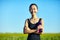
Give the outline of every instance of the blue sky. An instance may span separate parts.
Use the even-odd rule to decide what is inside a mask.
[[[24,25],[26,19],[31,17],[30,13],[29,12],[29,5],[32,3],[36,3],[38,6],[38,11],[37,15],[39,18],[43,18],[44,22],[44,33],[60,33],[60,1],[58,0],[0,0],[0,33],[3,32],[3,33],[8,32],[14,32],[19,33],[23,33],[23,29]]]

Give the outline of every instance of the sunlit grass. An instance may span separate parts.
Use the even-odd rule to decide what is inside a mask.
[[[0,33],[0,40],[27,40],[27,36],[29,36],[27,34],[15,33]],[[41,40],[60,40],[60,33],[47,33],[40,35],[41,36]]]

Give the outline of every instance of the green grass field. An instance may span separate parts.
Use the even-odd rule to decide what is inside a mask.
[[[0,40],[27,40],[27,36],[29,36],[27,34],[15,33],[0,33]],[[60,33],[46,33],[44,34],[41,35],[41,40],[60,40]]]

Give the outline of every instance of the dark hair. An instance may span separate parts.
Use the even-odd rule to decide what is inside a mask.
[[[29,7],[29,11],[32,5],[35,5],[37,8],[38,10],[38,6],[34,3],[32,3]]]

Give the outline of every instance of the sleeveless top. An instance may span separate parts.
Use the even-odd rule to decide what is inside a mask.
[[[29,33],[28,36],[27,40],[40,40],[40,34],[33,33]],[[41,17],[38,22],[34,24],[31,23],[29,19],[28,20],[28,27],[31,29],[37,29],[37,26],[40,22],[40,26],[41,24],[40,20],[41,22]]]

